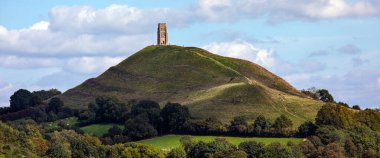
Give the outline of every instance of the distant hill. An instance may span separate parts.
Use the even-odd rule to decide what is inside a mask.
[[[189,107],[191,114],[196,117],[205,118],[214,116],[226,122],[238,115],[246,115],[251,117],[255,117],[260,114],[273,119],[282,114],[286,114],[298,125],[306,120],[313,120],[317,112],[323,103],[319,101],[313,100],[308,98],[284,80],[260,66],[251,62],[244,60],[220,56],[199,48],[191,47],[169,46],[148,46],[123,61],[117,65],[110,68],[98,77],[90,79],[60,95],[67,106],[79,109],[87,108],[88,103],[92,101],[98,96],[113,96],[123,101],[127,101],[133,99],[150,99],[159,102],[163,105],[167,102],[178,102]]]

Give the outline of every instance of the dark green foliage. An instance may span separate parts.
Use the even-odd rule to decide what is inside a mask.
[[[163,119],[163,127],[166,132],[179,132],[183,129],[183,125],[190,119],[190,114],[188,108],[185,106],[181,106],[180,104],[176,103],[172,103],[168,102],[162,110],[160,114]]]
[[[42,100],[46,100],[53,97],[58,95],[62,93],[59,90],[55,89],[49,89],[51,90],[47,90],[33,91],[33,94],[37,96]]]
[[[244,151],[248,154],[248,158],[259,158],[263,156],[265,152],[265,145],[262,143],[258,143],[255,141],[246,141],[239,144],[239,149]]]
[[[236,152],[237,150],[236,146],[235,146],[224,139],[216,139],[215,141],[208,143],[201,141],[194,145],[187,154],[189,158],[200,158],[219,157],[228,157],[232,152]]]
[[[358,149],[354,143],[353,142],[351,138],[348,139],[347,138],[344,144],[344,148],[346,152],[346,155],[349,157],[357,157],[358,155]]]
[[[259,135],[263,132],[269,131],[271,127],[271,123],[269,119],[266,119],[263,115],[259,115],[255,120],[253,126],[254,130],[257,135]]]
[[[360,106],[358,105],[353,105],[352,108],[357,110],[361,110]]]
[[[273,142],[265,147],[265,155],[264,153],[263,158],[290,158],[292,157],[291,150],[286,146],[282,145],[282,144],[277,142]]]
[[[248,125],[247,118],[243,116],[236,116],[238,117],[233,117],[235,118],[231,121],[230,126],[230,132],[234,134],[243,134],[248,132]]]
[[[29,117],[37,122],[44,122],[48,120],[48,115],[46,113],[44,108],[40,107],[35,107],[37,108],[30,108],[30,112]]]
[[[186,154],[185,150],[181,147],[178,147],[173,149],[167,154],[166,158],[186,158]]]
[[[185,136],[181,138],[180,141],[180,142],[186,153],[189,153],[190,151],[197,143],[194,139],[191,139],[193,138],[189,136]]]
[[[307,137],[313,135],[318,127],[312,122],[311,121],[307,121],[305,122],[299,126],[298,131],[298,136],[301,137]]]
[[[318,90],[316,94],[317,94],[318,98],[319,99],[325,102],[334,102],[333,96],[330,94],[328,90],[324,89],[319,89],[321,90]]]
[[[193,120],[191,119],[184,124],[184,131],[188,133],[201,134],[222,134],[227,132],[228,131],[225,125],[218,119],[214,117],[211,117],[204,120]]]
[[[88,121],[91,122],[113,122],[113,123],[117,122],[121,122],[125,121],[125,116],[127,112],[127,106],[124,104],[120,102],[115,98],[107,97],[100,97],[96,98],[95,103],[90,103],[89,106]]]
[[[342,102],[338,102],[337,104],[341,106],[343,106],[349,108],[351,107],[346,103]]]
[[[316,131],[316,136],[318,136],[323,144],[327,145],[328,144],[336,142],[340,142],[344,136],[343,134],[342,136],[342,131],[340,131],[334,127],[332,126],[320,126]]]
[[[148,120],[148,122],[156,128],[159,128],[162,121],[160,114],[161,110],[159,105],[157,102],[148,100],[142,100],[132,105],[131,112],[131,114],[135,117],[140,116],[138,117],[143,117],[143,118]]]
[[[59,98],[55,97],[53,98],[49,101],[48,106],[46,110],[48,112],[52,111],[53,112],[57,114],[60,109],[60,108],[64,106],[64,104]]]
[[[113,127],[109,129],[107,134],[109,135],[107,136],[111,136],[111,137],[116,135],[120,135],[124,132],[123,131],[120,127],[116,126],[113,126]]]
[[[359,153],[365,153],[366,150],[371,149],[372,149],[378,152],[380,151],[380,135],[376,132],[370,129],[369,127],[365,126],[356,126],[356,127],[349,130],[348,133],[353,142],[357,148]]]
[[[305,156],[302,151],[300,146],[297,144],[292,143],[294,142],[289,142],[288,141],[287,146],[290,150],[291,152],[291,157],[300,158],[305,158]]]
[[[380,131],[380,112],[372,109],[365,109],[360,111],[356,114],[357,118],[358,121],[363,124],[369,127],[373,130],[378,131]]]
[[[223,123],[218,119],[215,117],[212,117],[208,118],[204,120],[206,133],[211,134],[217,134],[224,133],[228,130],[227,129]]]
[[[189,158],[209,158],[211,156],[211,152],[208,146],[208,144],[202,141],[201,141],[197,143],[190,149],[191,150],[187,154]]]
[[[53,143],[49,146],[49,150],[47,152],[48,157],[61,158],[69,158],[71,157],[70,144],[68,143]]]
[[[133,119],[130,119],[126,122],[125,127],[124,134],[125,134],[130,138],[134,140],[138,140],[155,136],[158,134],[157,130],[148,122],[144,118],[138,117],[137,117]]]
[[[288,129],[292,127],[293,125],[292,121],[286,116],[284,115],[282,115],[276,119],[273,125],[274,130],[275,128],[276,133],[283,135],[287,135]]]
[[[10,106],[12,111],[17,111],[28,108],[28,107],[32,106],[31,104],[32,102],[33,94],[27,90],[23,89],[21,89],[17,91],[10,97]],[[33,103],[35,104],[34,101]]]
[[[152,146],[143,144],[135,143],[127,143],[126,145],[125,143],[125,148],[122,153],[122,157],[125,158],[164,158],[164,156],[163,152],[159,149]]]

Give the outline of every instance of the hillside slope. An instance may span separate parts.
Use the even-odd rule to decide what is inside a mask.
[[[133,99],[149,99],[157,101],[163,104],[167,102],[178,102],[189,107],[191,114],[196,117],[202,118],[214,116],[224,121],[228,121],[233,117],[237,115],[244,115],[255,117],[259,114],[262,114],[273,119],[281,114],[286,114],[294,120],[296,125],[306,120],[314,119],[317,111],[323,103],[305,97],[297,90],[284,80],[256,64],[243,60],[219,56],[208,52],[200,48],[171,46],[148,46],[128,58],[117,65],[110,68],[105,72],[99,76],[88,80],[76,87],[67,91],[60,96],[68,106],[80,109],[86,108],[88,103],[92,101],[98,96],[114,96],[121,100],[126,101]]]

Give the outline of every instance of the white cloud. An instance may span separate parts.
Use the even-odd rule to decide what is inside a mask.
[[[351,3],[346,0],[315,0],[311,1],[299,0],[291,0],[287,1],[279,0],[262,0],[258,1],[246,0],[235,0],[233,1],[223,0],[223,3],[213,0],[200,0],[198,4],[198,13],[200,16],[213,21],[233,21],[248,18],[254,18],[260,16],[266,16],[270,22],[277,22],[291,20],[312,20],[331,19],[340,18],[363,17],[379,17],[380,1],[363,0],[359,0]]]
[[[380,78],[377,78],[377,83],[380,88]]]
[[[29,58],[13,56],[1,56],[0,54],[0,65],[1,67],[10,68],[30,68],[49,67],[59,66],[63,63],[58,59],[54,58]]]
[[[295,83],[309,82],[310,78],[311,80],[311,75],[309,74],[302,73],[300,74],[293,74],[284,76],[284,79],[289,82],[294,84]]]
[[[41,22],[36,23],[32,25],[29,29],[34,30],[47,30],[49,27],[50,23],[45,21],[41,21]]]
[[[189,10],[178,11],[173,9],[165,8],[141,9],[124,5],[111,5],[102,9],[96,9],[90,6],[63,6],[55,7],[50,11],[51,23],[51,29],[55,31],[60,31],[82,33],[112,34],[113,33],[136,34],[151,32],[153,33],[155,30],[154,26],[159,22],[165,22],[169,23],[171,27],[179,27],[187,25],[188,20],[191,20]]]
[[[268,68],[268,67],[272,67],[275,66],[274,50],[272,49],[264,49],[258,48],[247,42],[239,40],[234,40],[236,41],[228,42],[223,42],[217,43],[217,42],[206,45],[201,48],[203,48],[213,53],[216,53],[220,55],[231,57],[239,58],[249,60],[256,63]]]
[[[14,89],[15,89],[13,85],[0,80],[0,107],[3,106],[9,106],[9,98],[12,93],[13,93]]]
[[[114,66],[126,58],[124,57],[79,57],[81,58],[76,58],[70,59],[67,63],[67,67],[70,71],[78,73],[89,74],[97,73],[102,72],[109,68],[109,67]]]

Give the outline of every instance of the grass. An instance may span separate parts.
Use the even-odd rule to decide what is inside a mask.
[[[68,107],[80,109],[86,109],[89,102],[93,102],[97,96],[109,96],[114,97],[126,103],[132,100],[149,99],[159,102],[162,106],[168,102],[176,102],[189,107],[190,112],[193,117],[198,118],[217,117],[224,123],[228,123],[233,117],[241,115],[247,116],[253,120],[260,114],[265,116],[273,121],[282,114],[288,116],[294,122],[294,129],[307,120],[314,120],[318,110],[323,103],[319,101],[311,100],[306,98],[298,91],[284,80],[259,65],[243,60],[225,57],[213,54],[201,49],[175,46],[149,46],[131,56],[117,65],[112,67],[98,77],[86,81],[80,85],[69,90],[60,96]]]
[[[240,143],[245,141],[252,140],[266,144],[268,144],[272,142],[279,142],[283,144],[285,144],[290,141],[297,144],[301,142],[303,138],[274,138],[254,137],[235,137],[215,136],[192,136],[195,140],[200,141],[210,142],[214,140],[216,139],[214,138],[224,138],[230,142],[235,145],[239,145]],[[153,145],[154,146],[161,149],[166,150],[180,146],[180,141],[179,141],[181,137],[186,136],[184,135],[165,135],[167,136],[162,136],[144,140],[138,141],[138,143]]]
[[[76,117],[70,117],[68,118],[62,119],[51,122],[45,123],[43,124],[43,128],[48,131],[51,131],[59,128],[59,127],[58,123],[60,122],[64,122],[65,125],[70,126],[74,125],[78,122],[78,118]]]
[[[95,135],[99,137],[104,135],[105,134],[109,132],[107,131],[115,125],[119,126],[119,128],[124,129],[124,126],[123,125],[113,124],[94,124],[86,126],[79,128],[82,130],[86,133],[88,134]]]

